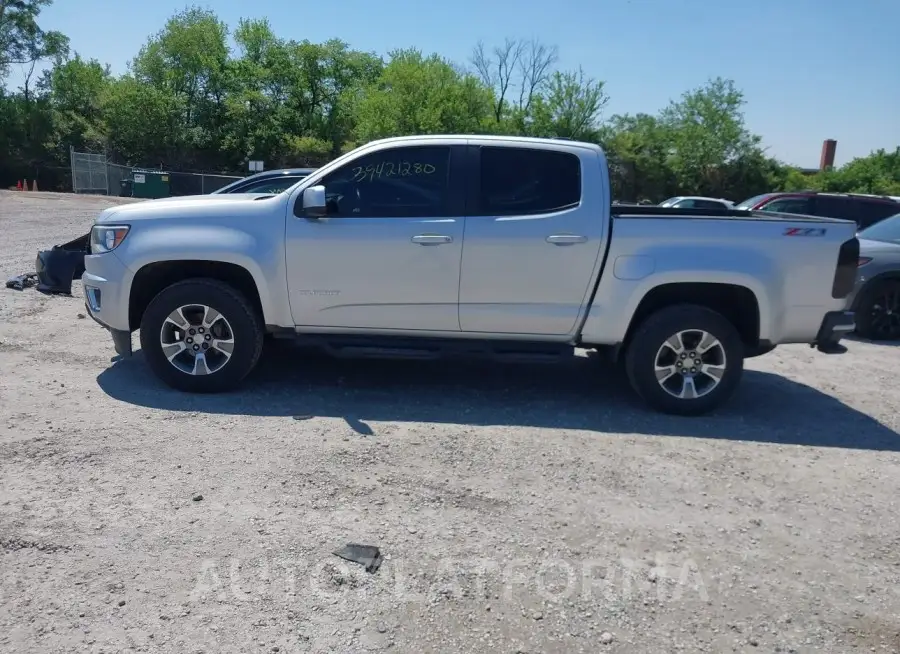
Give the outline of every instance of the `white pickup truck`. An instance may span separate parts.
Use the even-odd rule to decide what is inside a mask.
[[[118,354],[132,355],[131,333],[138,329],[146,363],[167,385],[189,392],[216,392],[235,388],[257,364],[266,335],[313,340],[336,352],[351,355],[427,357],[474,350],[504,359],[560,357],[577,348],[604,348],[624,363],[631,385],[649,405],[660,411],[692,415],[704,413],[726,401],[739,383],[745,358],[760,355],[783,343],[808,343],[827,353],[842,351],[839,339],[854,328],[853,314],[842,310],[853,285],[860,251],[852,221],[745,211],[611,206],[607,160],[598,145],[564,140],[477,136],[417,136],[375,141],[342,156],[278,195],[230,194],[157,200],[106,209],[94,224],[83,284],[89,314],[110,331]]]

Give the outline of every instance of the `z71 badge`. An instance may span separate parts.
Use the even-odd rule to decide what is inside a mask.
[[[783,235],[788,236],[802,236],[813,237],[824,236],[827,230],[824,228],[801,228],[794,227],[790,228],[786,228]]]

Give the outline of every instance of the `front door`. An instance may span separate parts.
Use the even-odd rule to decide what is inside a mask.
[[[328,210],[326,218],[312,219],[289,214],[286,232],[286,263],[291,309],[296,326],[439,331],[459,331],[458,308],[459,274],[463,232],[462,193],[454,193],[451,156],[458,152],[451,145],[385,148],[354,159],[312,184],[325,185]]]
[[[601,161],[595,151],[574,146],[568,151],[555,144],[551,147],[530,146],[472,146],[480,155],[466,219],[460,290],[460,324],[463,332],[548,335],[568,335],[574,330],[587,298],[600,253],[609,198],[599,184],[582,185],[582,167],[593,166],[587,179],[598,180]]]

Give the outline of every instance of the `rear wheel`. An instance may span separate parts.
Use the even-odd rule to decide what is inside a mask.
[[[220,392],[235,388],[256,365],[262,350],[264,331],[260,320],[252,306],[242,294],[225,283],[210,279],[191,279],[174,284],[160,292],[145,310],[141,323],[140,340],[147,362],[156,375],[170,387],[189,392]]]
[[[877,283],[870,289],[864,290],[864,294],[855,311],[856,330],[859,335],[872,340],[900,340],[900,281],[894,280],[889,280]]]
[[[720,314],[705,307],[685,304],[665,308],[650,316],[638,327],[627,348],[625,366],[632,387],[652,408],[665,413],[684,415],[700,415],[713,410],[730,398],[739,383],[743,371],[744,347],[736,328]]]

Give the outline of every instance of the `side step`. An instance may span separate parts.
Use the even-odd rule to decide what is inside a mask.
[[[537,343],[510,341],[384,337],[333,335],[297,335],[296,340],[300,345],[319,348],[338,358],[434,360],[445,358],[459,358],[488,359],[509,363],[555,363],[574,356],[574,348],[570,345],[551,343]],[[282,332],[279,337],[286,337]]]

